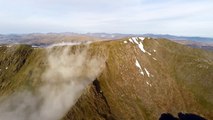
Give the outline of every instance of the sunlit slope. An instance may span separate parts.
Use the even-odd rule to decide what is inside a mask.
[[[168,112],[176,115],[179,112],[188,112],[198,114],[208,119],[213,119],[213,53],[198,49],[188,47],[163,39],[157,39],[145,38],[129,38],[117,40],[91,43],[90,45],[85,45],[69,46],[69,54],[78,54],[79,51],[87,50],[87,59],[97,56],[102,58],[106,58],[105,67],[98,78],[87,87],[77,102],[63,119],[119,119],[135,119],[154,120],[159,118],[162,113]],[[3,97],[22,90],[34,91],[42,85],[42,79],[43,75],[49,66],[48,62],[49,48],[32,48],[31,46],[23,45],[1,45],[0,50],[0,95]],[[64,50],[65,46],[57,46],[51,49],[51,54],[54,53],[60,57],[60,51]],[[65,78],[56,78],[60,80]]]
[[[162,113],[168,112],[176,115],[179,112],[188,112],[197,114],[213,120],[213,73],[213,53],[191,48],[163,39],[154,40],[147,37],[144,41],[143,38],[132,38],[130,39],[124,39],[117,41],[111,41],[98,44],[107,48],[108,48],[108,58],[106,62],[106,67],[99,78],[97,78],[100,84],[93,84],[81,97],[65,118],[68,119],[134,119],[155,120],[159,118]]]
[[[44,62],[43,59],[45,59],[45,56],[43,50],[30,48],[32,47],[31,46],[23,45],[15,45],[11,46],[7,45],[9,46],[1,46],[0,49],[0,74],[1,86],[0,91],[1,95],[4,94],[6,95],[14,92],[23,87],[24,88],[32,88],[30,87],[34,84],[33,82],[40,79],[40,74],[41,74],[43,70],[42,70]]]

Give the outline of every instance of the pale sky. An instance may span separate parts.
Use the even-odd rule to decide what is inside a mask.
[[[119,33],[123,33],[142,34],[146,33],[163,34],[183,35],[188,36],[198,36],[213,37],[213,0],[0,0],[0,34],[21,33],[37,33],[60,32],[75,32],[79,33],[94,32]]]

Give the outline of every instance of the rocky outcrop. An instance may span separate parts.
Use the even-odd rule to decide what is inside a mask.
[[[81,97],[73,108],[64,119],[66,120],[75,119],[86,119],[103,120],[115,120],[114,116],[111,111],[111,109],[107,100],[101,88],[98,80],[96,78],[93,83],[88,89],[87,87],[88,94],[85,94]],[[86,114],[90,114],[90,116],[86,117],[84,115]],[[78,114],[78,116],[75,115]]]

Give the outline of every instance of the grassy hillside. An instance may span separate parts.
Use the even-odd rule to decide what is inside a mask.
[[[23,87],[28,87],[32,85],[31,80],[32,82],[34,78],[39,79],[39,76],[36,75],[39,75],[33,72],[37,71],[42,72],[42,71],[39,65],[38,65],[40,60],[41,62],[43,58],[42,52],[39,50],[34,50],[31,46],[21,45],[15,45],[11,46],[7,45],[9,46],[4,46],[0,47],[0,67],[1,71],[0,72],[1,87],[0,94],[2,95],[7,94],[5,95],[12,93],[18,89],[22,88]],[[37,69],[32,69],[35,68]]]
[[[195,113],[210,119],[213,118],[212,114],[213,112],[212,106],[213,100],[212,101],[213,95],[212,91],[213,87],[213,53],[191,48],[163,39],[158,40],[150,39],[145,39],[143,43],[146,53],[142,52],[136,43],[132,43],[127,39],[123,39],[118,41],[111,41],[99,45],[108,48],[109,53],[105,69],[99,78],[97,78],[100,83],[101,91],[95,91],[97,86],[98,85],[91,85],[91,87],[81,98],[68,114],[66,118],[70,119],[138,119],[151,120],[158,119],[162,113],[167,112],[172,113],[176,115],[179,112],[186,112]],[[136,65],[136,60],[138,61],[144,74],[141,74],[141,70]],[[99,101],[101,101],[102,107],[100,106]],[[138,40],[138,42],[142,40]]]
[[[155,120],[159,118],[162,113],[168,112],[176,115],[179,112],[188,112],[198,114],[209,119],[213,119],[213,53],[198,49],[187,47],[165,39],[155,39],[145,38],[145,40],[142,38],[130,38],[117,40],[97,42],[91,44],[88,48],[88,56],[100,56],[106,58],[105,67],[100,76],[90,85],[86,89],[80,98],[63,119],[69,120],[70,119],[98,119],[134,119]],[[19,45],[7,46],[5,45],[0,47],[0,95],[4,96],[26,89],[33,90],[40,86],[42,74],[48,66],[47,61],[47,48],[32,48],[31,46]],[[75,51],[87,47],[83,45],[70,47],[70,52],[75,53]],[[60,51],[63,47],[55,47],[53,51]]]

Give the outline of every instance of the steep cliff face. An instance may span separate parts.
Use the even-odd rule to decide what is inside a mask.
[[[212,53],[190,48],[164,39],[158,40],[139,38],[132,38],[118,41],[111,41],[101,45],[108,48],[108,58],[106,62],[106,67],[102,73],[97,79],[99,82],[99,86],[100,90],[95,89],[98,85],[92,84],[91,86],[81,97],[76,104],[70,111],[65,118],[68,119],[138,119],[151,120],[158,119],[162,113],[171,113],[176,115],[179,112],[186,112],[198,114],[207,118],[212,119],[213,99],[212,87],[213,83],[213,55]]]
[[[18,91],[28,90],[33,91],[33,95],[38,95],[42,100],[38,99],[38,106],[46,105],[43,101],[50,100],[49,103],[53,103],[54,96],[49,99],[43,99],[39,94],[38,89],[46,84],[52,85],[52,81],[43,81],[44,77],[43,73],[53,73],[51,72],[45,72],[50,68],[55,72],[48,79],[62,80],[63,85],[55,80],[53,86],[60,86],[52,96],[56,95],[58,102],[62,104],[59,110],[65,106],[63,112],[55,118],[60,118],[61,114],[67,113],[63,119],[69,120],[86,119],[107,119],[111,120],[118,119],[135,119],[154,120],[159,118],[162,113],[169,113],[176,114],[180,112],[194,113],[203,116],[208,119],[213,119],[213,57],[213,53],[188,47],[163,39],[155,39],[139,37],[134,37],[119,40],[96,42],[89,45],[68,46],[68,52],[65,46],[58,46],[51,48],[51,51],[46,48],[33,48],[29,46],[22,45],[4,46],[0,46],[0,75],[1,85],[0,92],[1,96],[6,96]],[[74,89],[65,89],[70,91],[60,93],[61,87],[69,85],[73,87],[80,85],[80,91],[83,91],[82,86],[86,88],[82,94],[78,91],[78,95],[73,97],[77,99],[71,99]],[[80,56],[76,55],[81,53],[86,49],[87,52]],[[60,52],[66,50],[66,57]],[[74,105],[68,104],[70,98]],[[75,79],[75,82],[69,81],[71,79]],[[52,66],[49,63],[57,63]],[[59,112],[55,110],[52,114]],[[85,82],[84,79],[91,79]],[[104,69],[99,68],[104,65]],[[59,99],[60,95],[65,95]],[[50,90],[54,92],[55,88]],[[49,57],[52,53],[54,56]],[[57,104],[49,104],[53,106]],[[50,59],[57,59],[53,61]],[[43,108],[39,106],[38,109]],[[95,74],[89,75],[95,72]],[[75,73],[75,75],[69,75]],[[45,94],[47,97],[49,94]],[[68,98],[64,96],[70,96]]]

